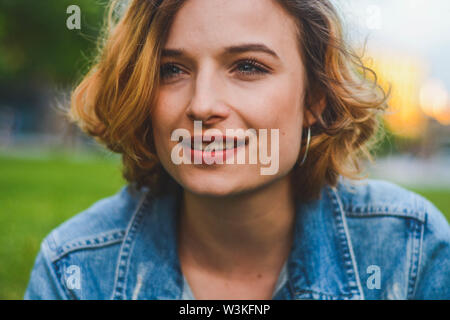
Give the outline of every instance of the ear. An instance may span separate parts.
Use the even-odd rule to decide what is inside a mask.
[[[310,110],[305,108],[305,112],[303,126],[306,128],[314,124],[317,120],[311,112]],[[316,115],[319,116],[322,114],[325,108],[326,104],[326,98],[324,97],[321,99],[311,108]]]

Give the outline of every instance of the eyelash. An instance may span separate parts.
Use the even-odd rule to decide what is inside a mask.
[[[164,79],[172,78],[173,76],[172,74],[168,75],[166,74],[166,70],[164,69],[170,69],[175,68],[181,71],[182,71],[176,64],[172,63],[166,63],[161,66],[160,71],[161,78]]]
[[[257,71],[249,71],[245,72],[239,71],[238,72],[242,74],[246,75],[265,74],[270,72],[262,65],[254,59],[246,59],[238,61],[238,66],[236,67],[240,67],[244,65],[249,65]]]
[[[270,72],[261,64],[251,57],[250,59],[246,59],[240,60],[236,63],[236,67],[232,70],[237,70],[238,73],[245,76],[250,75],[257,75],[266,74]],[[161,71],[160,71],[162,80],[163,79],[167,79],[177,76],[173,74],[171,74],[167,75],[165,69],[169,69],[174,68],[178,69],[178,71],[182,71],[183,70],[174,63],[168,62],[170,63],[166,63],[161,66]],[[251,66],[252,70],[253,71],[242,71],[238,70],[240,68],[244,66]]]

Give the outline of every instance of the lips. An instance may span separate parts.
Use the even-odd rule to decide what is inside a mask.
[[[215,163],[218,164],[222,164],[226,163],[226,160],[232,157],[236,157],[239,150],[240,150],[248,144],[248,140],[246,137],[242,138],[230,136],[194,136],[184,144],[184,147],[190,156],[191,163],[198,164],[206,164],[210,165]]]

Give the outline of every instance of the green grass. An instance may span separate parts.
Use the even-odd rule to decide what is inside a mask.
[[[50,231],[61,223],[89,206],[96,201],[117,192],[125,183],[121,177],[119,160],[106,157],[84,157],[67,155],[56,153],[37,158],[0,155],[0,299],[22,299],[37,252],[41,241]],[[417,193],[421,194],[431,201],[450,219],[450,190],[421,190],[413,189]]]
[[[121,178],[120,167],[119,163],[110,159],[100,158],[72,159],[67,156],[52,156],[41,159],[25,159],[0,156],[0,299],[22,299],[36,255],[42,240],[51,230],[67,219],[86,208],[99,199],[116,193],[125,182]]]

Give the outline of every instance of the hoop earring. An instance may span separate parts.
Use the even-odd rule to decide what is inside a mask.
[[[310,143],[311,133],[310,127],[308,127],[308,131],[307,140],[306,150],[302,160],[300,164],[298,165],[301,166],[304,164],[304,163],[306,159],[308,152]]]

